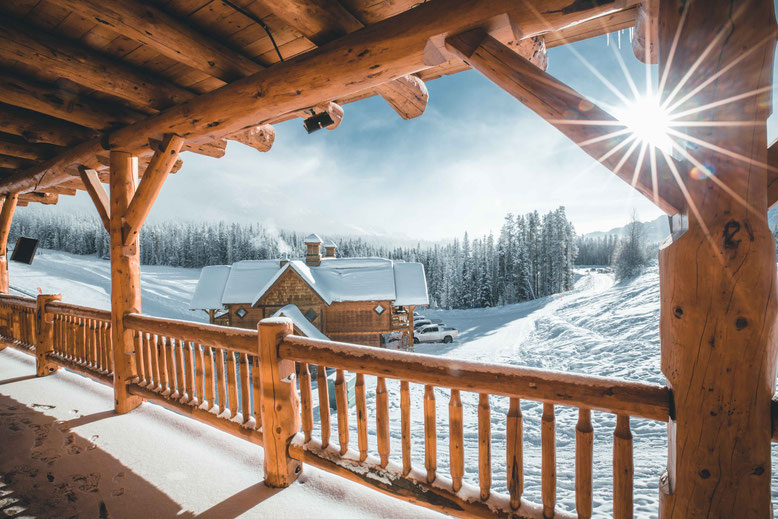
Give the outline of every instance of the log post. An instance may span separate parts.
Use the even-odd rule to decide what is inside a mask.
[[[49,295],[42,294],[37,296],[36,309],[36,331],[35,335],[36,339],[36,376],[41,377],[48,375],[56,371],[59,367],[54,363],[48,361],[47,356],[53,349],[53,338],[54,331],[52,314],[46,312],[46,306],[50,301],[61,301],[61,295],[57,294]]]
[[[258,323],[258,353],[260,361],[261,379],[261,398],[265,485],[272,487],[287,487],[297,479],[302,469],[300,462],[291,458],[288,453],[288,447],[291,440],[300,430],[300,410],[295,378],[295,362],[278,358],[278,346],[284,337],[293,333],[293,322],[286,318],[267,318]],[[326,383],[326,378],[321,378],[319,384]]]
[[[124,327],[124,316],[130,313],[141,313],[139,252],[137,236],[130,244],[125,246],[123,242],[123,218],[135,192],[138,177],[137,172],[138,165],[137,158],[125,152],[111,151],[110,156],[110,236],[112,328],[112,340],[114,364],[114,385],[115,411],[120,414],[127,413],[142,403],[142,398],[128,394],[127,385],[138,374],[135,356],[135,344],[132,331]]]
[[[9,281],[7,255],[7,244],[14,212],[18,201],[18,195],[15,193],[6,194],[0,213],[0,293],[5,294],[9,294]]]
[[[668,426],[668,466],[660,485],[660,518],[771,518],[771,398],[774,392],[776,372],[776,248],[767,223],[767,172],[765,168],[767,149],[765,120],[769,114],[776,27],[772,0],[754,0],[749,2],[664,0],[659,9],[659,60],[665,100],[674,112],[697,124],[683,129],[685,134],[706,144],[689,149],[689,155],[700,164],[698,176],[678,176],[688,192],[688,228],[675,231],[659,254],[661,306],[660,322],[662,370],[673,393],[674,407]],[[717,121],[738,121],[749,129],[715,126]]]

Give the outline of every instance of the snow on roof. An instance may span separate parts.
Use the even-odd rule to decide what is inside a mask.
[[[292,320],[296,328],[305,336],[309,338],[329,341],[330,339],[314,326],[302,313],[297,306],[293,304],[290,304],[283,307],[274,313],[271,317],[286,317]]]
[[[396,294],[395,304],[399,306],[412,305],[428,305],[429,303],[427,287],[423,264],[410,262],[395,262],[394,267],[394,279]]]
[[[222,308],[222,298],[227,280],[230,274],[231,267],[226,265],[204,267],[201,271],[200,277],[190,304],[190,310],[205,310],[218,309]]]
[[[254,297],[279,270],[280,261],[276,260],[244,260],[233,264],[222,295],[222,304],[233,304],[248,303],[254,301]]]
[[[309,243],[322,243],[322,239],[317,234],[313,233],[305,237],[304,242],[304,243],[308,244]]]
[[[337,248],[337,244],[332,240],[328,240],[322,245],[326,248]]]
[[[313,269],[313,275],[329,296],[330,301],[354,301],[395,300],[395,287],[392,261],[379,258],[335,258],[323,261],[318,268]]]
[[[229,304],[255,304],[277,281],[287,270],[292,269],[327,303],[349,301],[394,301],[396,305],[428,305],[427,289],[423,266],[418,263],[409,263],[379,258],[323,258],[319,266],[308,266],[300,259],[292,260],[282,266],[279,260],[241,261],[231,267],[219,267],[230,270],[228,276],[222,277],[223,288],[219,287],[217,281],[207,281],[203,273],[195,294],[203,294],[202,298],[193,299],[192,304],[202,306],[201,300],[209,293],[207,302],[212,305],[219,298],[220,304],[214,308]]]

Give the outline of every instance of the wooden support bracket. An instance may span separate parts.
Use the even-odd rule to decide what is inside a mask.
[[[545,72],[481,29],[474,29],[446,39],[446,48],[539,115],[576,143],[591,156],[607,167],[623,180],[629,183],[661,209],[671,215],[683,211],[685,207],[685,197],[674,179],[663,170],[662,176],[653,175],[643,158],[634,150],[618,153],[628,136],[616,133],[618,129],[623,129],[627,126],[594,104],[587,98]],[[681,164],[672,164],[679,170],[686,170]]]
[[[14,212],[18,202],[18,195],[15,193],[10,193],[5,197],[0,214],[0,293],[9,294],[9,282],[7,256],[7,243]]]
[[[253,126],[235,133],[228,136],[227,139],[241,143],[253,148],[261,152],[266,152],[271,149],[275,138],[275,130],[273,126],[269,124],[264,124]]]
[[[382,84],[373,89],[403,118],[407,120],[420,116],[426,108],[429,96],[425,83],[418,77],[411,75],[407,75],[399,78],[393,81]]]
[[[99,216],[106,230],[109,231],[110,225],[110,213],[109,198],[107,193],[99,178],[97,171],[93,169],[80,166],[79,171],[82,182],[86,190],[93,202],[97,210]]]
[[[122,239],[125,246],[130,245],[137,238],[138,234],[163,186],[165,180],[178,159],[178,154],[184,143],[184,139],[176,135],[166,135],[159,147],[155,151],[153,156],[143,176],[128,208],[123,218],[122,233]]]

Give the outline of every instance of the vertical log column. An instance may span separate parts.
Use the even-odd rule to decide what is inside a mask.
[[[675,114],[684,114],[680,119],[712,124],[680,128],[698,142],[681,151],[691,155],[697,173],[676,172],[688,192],[688,230],[674,233],[671,242],[660,251],[661,327],[662,370],[674,394],[674,413],[668,425],[668,466],[660,487],[660,518],[771,518],[770,404],[776,376],[776,248],[766,220],[767,200],[766,141],[765,120],[769,114],[776,27],[772,0],[753,0],[745,2],[664,0],[660,5],[660,66],[666,77],[663,96]],[[719,121],[736,121],[743,126],[717,126]],[[727,152],[712,151],[710,144]]]
[[[9,294],[9,280],[7,254],[7,243],[13,216],[18,200],[18,195],[14,193],[6,194],[0,213],[0,293],[5,294]]]
[[[53,316],[45,311],[47,304],[52,301],[61,301],[61,295],[58,294],[54,295],[38,295],[37,299],[36,312],[36,375],[40,377],[48,375],[56,371],[58,367],[55,363],[48,361],[47,356],[53,350],[54,330]]]
[[[265,485],[272,487],[287,487],[298,478],[302,467],[300,462],[289,457],[288,448],[290,441],[301,429],[300,407],[295,378],[295,362],[278,358],[278,346],[285,336],[293,333],[292,321],[286,318],[272,318],[261,320],[258,326],[260,367],[261,373],[261,400],[264,458]],[[320,378],[318,383],[326,385],[326,378]]]
[[[128,394],[127,385],[137,374],[135,354],[135,344],[132,330],[125,329],[123,319],[126,314],[141,312],[139,252],[137,237],[125,246],[122,233],[123,219],[135,192],[138,176],[138,158],[124,152],[112,151],[110,155],[110,249],[112,288],[111,296],[112,314],[112,340],[114,364],[114,383],[115,411],[120,414],[128,412],[140,405],[142,398]]]

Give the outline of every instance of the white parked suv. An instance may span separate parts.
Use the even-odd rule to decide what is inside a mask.
[[[454,328],[444,326],[436,324],[430,324],[414,330],[414,343],[416,344],[424,342],[440,342],[449,343],[458,338],[458,331]]]

